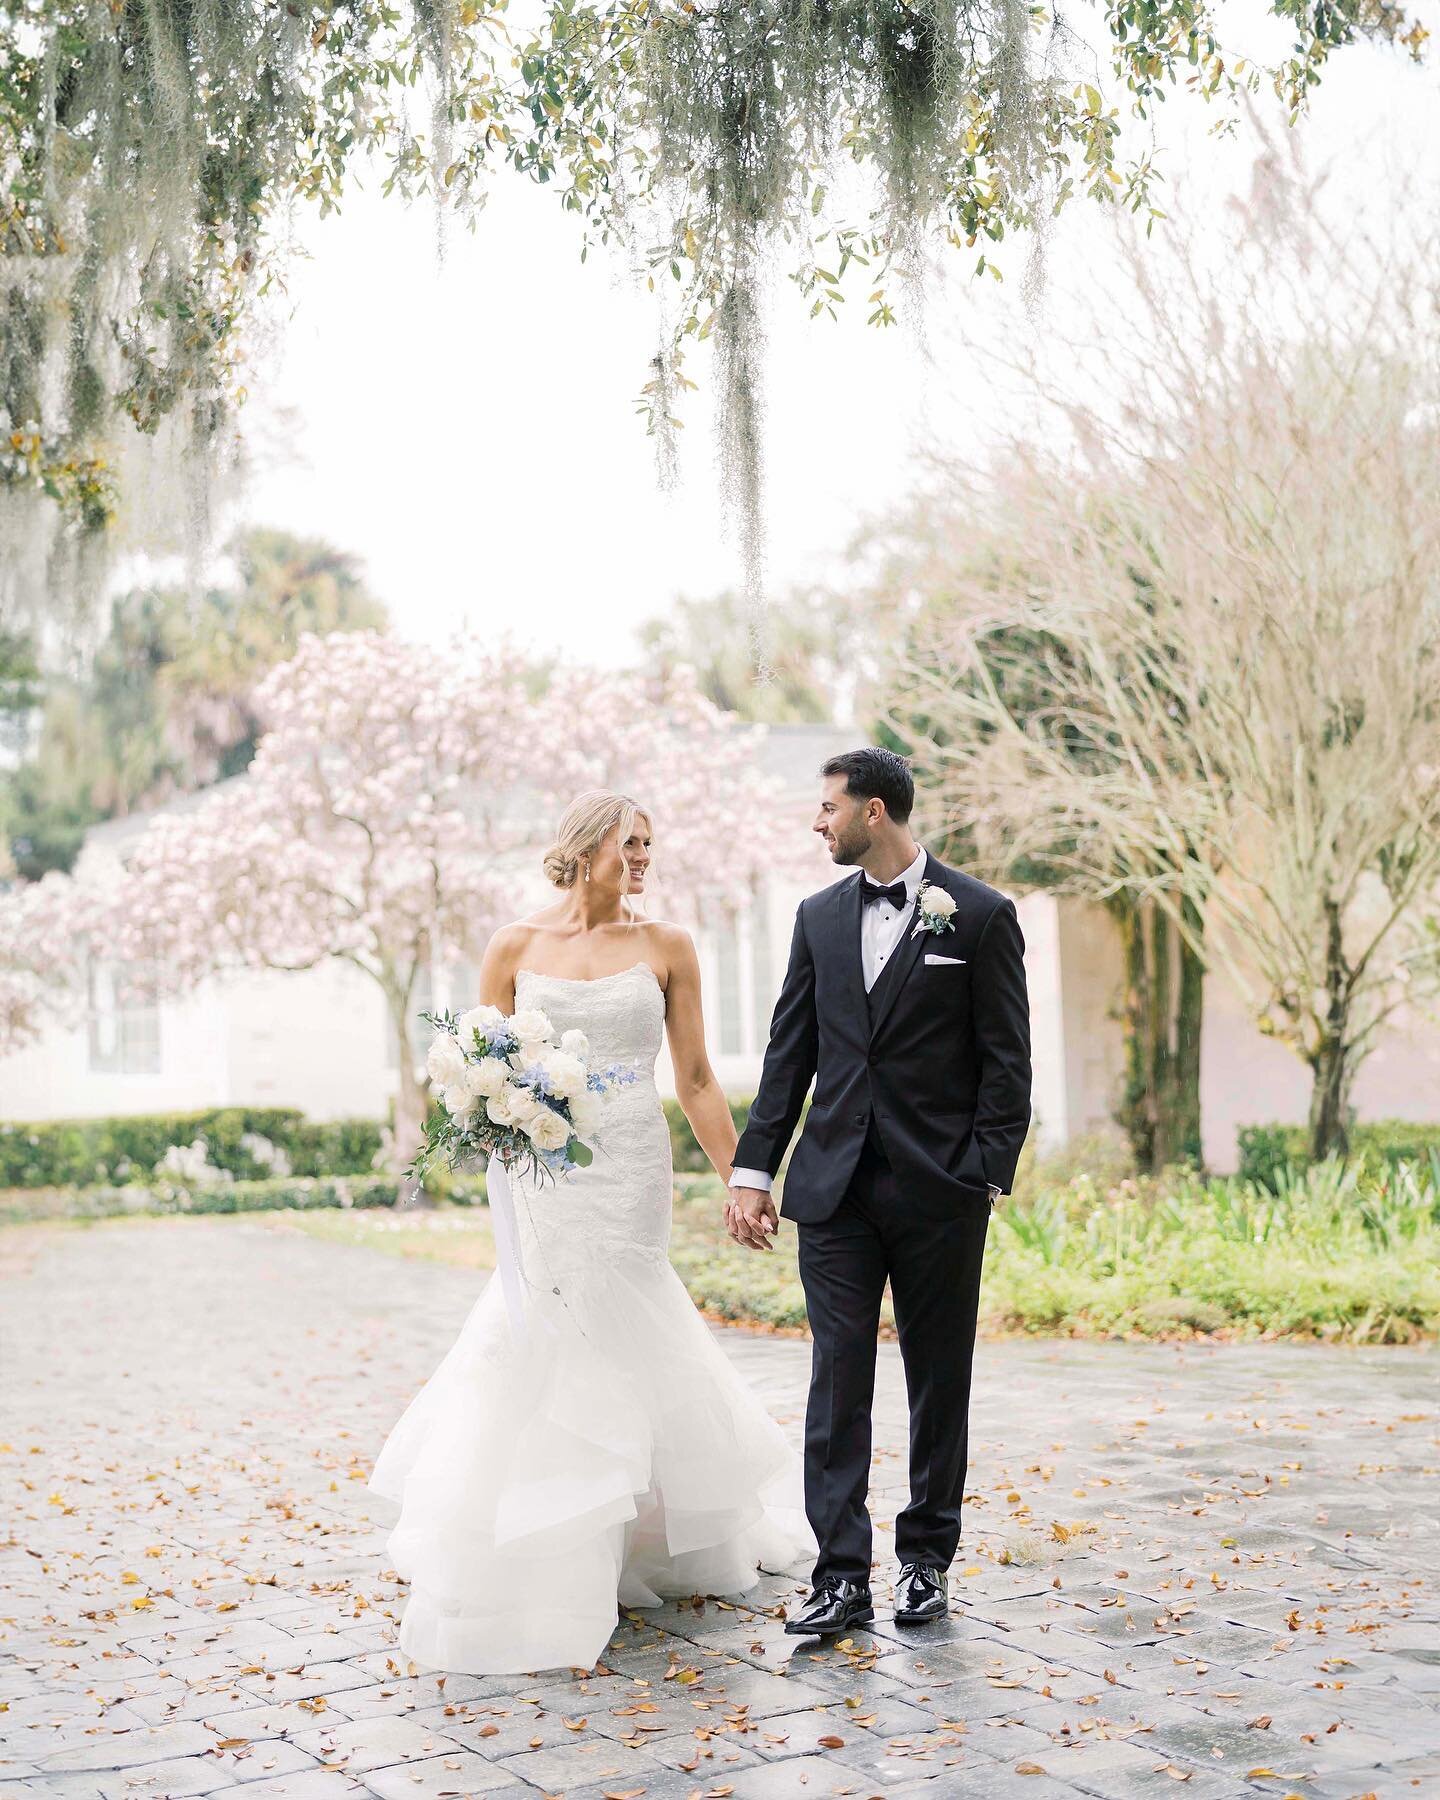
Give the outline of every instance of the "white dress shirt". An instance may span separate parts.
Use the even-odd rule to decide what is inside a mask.
[[[861,955],[864,986],[869,991],[901,943],[904,931],[913,913],[916,898],[926,865],[926,851],[921,847],[912,863],[895,879],[904,881],[906,892],[906,908],[899,912],[886,900],[862,901],[861,922]],[[771,1191],[772,1179],[768,1172],[737,1167],[732,1173],[731,1186],[752,1188],[766,1192]],[[872,887],[885,887],[893,884],[879,882],[862,870],[862,882]]]

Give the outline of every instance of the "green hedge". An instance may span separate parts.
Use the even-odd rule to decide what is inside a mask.
[[[667,1098],[663,1103],[671,1138],[673,1166],[676,1174],[701,1174],[710,1172],[710,1165],[677,1100]],[[728,1103],[738,1133],[744,1130],[753,1096],[730,1096]]]
[[[209,1164],[241,1182],[269,1182],[271,1173],[241,1141],[250,1134],[266,1139],[289,1158],[290,1179],[372,1174],[381,1139],[379,1122],[362,1118],[313,1123],[294,1108],[236,1108],[180,1113],[27,1123],[0,1123],[0,1190],[105,1187],[151,1184],[168,1149],[204,1138]],[[708,1173],[708,1163],[677,1101],[664,1101],[676,1173]],[[728,1101],[738,1131],[744,1130],[752,1098],[736,1096]]]
[[[1274,1190],[1282,1170],[1299,1171],[1310,1164],[1308,1131],[1305,1126],[1269,1124],[1242,1127],[1238,1134],[1239,1159],[1238,1178],[1252,1180]],[[1377,1162],[1426,1161],[1433,1155],[1440,1158],[1440,1124],[1393,1120],[1354,1125],[1350,1133],[1351,1157]]]
[[[356,1208],[394,1207],[401,1189],[395,1179],[368,1176],[353,1178],[285,1178],[227,1183],[209,1187],[164,1183],[56,1188],[15,1193],[0,1203],[0,1219],[12,1221],[61,1218],[92,1219],[155,1214],[226,1214],[283,1209]]]
[[[248,1134],[267,1139],[288,1158],[291,1178],[370,1174],[381,1142],[379,1123],[364,1118],[312,1123],[297,1110],[285,1108],[225,1108],[183,1113],[29,1123],[0,1123],[0,1189],[147,1183],[169,1148],[205,1139],[209,1164],[242,1181],[272,1180],[271,1171],[241,1143]]]

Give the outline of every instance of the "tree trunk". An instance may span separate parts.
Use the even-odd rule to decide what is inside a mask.
[[[1349,1097],[1354,1070],[1349,1039],[1348,973],[1343,954],[1342,921],[1338,904],[1329,898],[1324,902],[1327,934],[1326,961],[1326,1012],[1324,1028],[1318,1050],[1308,1059],[1314,1075],[1309,1116],[1310,1156],[1318,1161],[1333,1153],[1348,1154],[1350,1114]]]
[[[1107,903],[1121,933],[1125,971],[1121,1017],[1126,1063],[1125,1094],[1116,1118],[1128,1135],[1139,1169],[1150,1174],[1178,1161],[1201,1162],[1200,1065],[1204,963],[1158,906],[1119,896]],[[1201,916],[1187,899],[1187,923],[1198,936],[1203,924]]]
[[[1188,935],[1177,933],[1178,987],[1170,1116],[1173,1122],[1173,1160],[1189,1160],[1197,1169],[1203,1166],[1201,1094],[1201,1058],[1205,962]],[[1185,920],[1195,941],[1203,939],[1204,919],[1198,907],[1187,895],[1182,902]]]
[[[407,986],[386,985],[391,1025],[397,1042],[398,1070],[393,1131],[389,1148],[392,1170],[402,1182],[401,1205],[413,1204],[419,1196],[412,1183],[404,1180],[403,1171],[423,1141],[427,1102],[426,1088],[416,1075],[410,1036],[410,1003],[414,985],[413,980]]]
[[[422,1143],[427,1106],[427,1095],[421,1083],[416,1078],[407,1034],[401,1041],[400,1066],[396,1100],[393,1152],[397,1173],[409,1162]]]

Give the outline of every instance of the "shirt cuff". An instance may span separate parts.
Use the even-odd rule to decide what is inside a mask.
[[[772,1177],[767,1172],[744,1168],[735,1168],[732,1172],[730,1187],[746,1187],[769,1193],[772,1187]]]

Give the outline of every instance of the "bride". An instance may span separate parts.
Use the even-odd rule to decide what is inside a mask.
[[[715,1342],[667,1259],[673,1174],[668,1129],[653,1076],[663,1031],[668,1037],[678,1100],[723,1184],[729,1181],[737,1133],[706,1054],[696,949],[685,930],[636,915],[650,861],[651,819],[635,801],[600,790],[580,795],[565,812],[543,866],[562,898],[493,935],[480,972],[480,1001],[505,1010],[541,1009],[558,1030],[582,1030],[598,1063],[625,1063],[638,1078],[605,1101],[592,1164],[555,1183],[512,1175],[525,1331],[512,1333],[498,1278],[488,1282],[447,1356],[389,1434],[368,1485],[401,1507],[388,1550],[409,1591],[399,1641],[411,1659],[435,1669],[482,1674],[593,1667],[610,1639],[621,1605],[653,1606],[666,1597],[744,1592],[757,1581],[757,1564],[782,1569],[815,1547],[803,1510],[798,1456]]]

